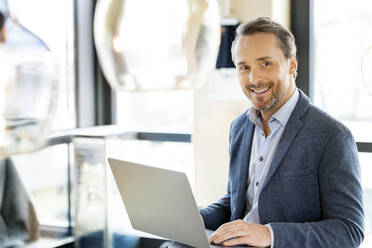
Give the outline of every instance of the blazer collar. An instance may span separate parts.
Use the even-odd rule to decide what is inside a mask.
[[[308,97],[300,90],[299,91],[300,95],[297,103],[292,113],[284,130],[281,138],[277,147],[273,158],[261,192],[262,192],[267,184],[270,180],[281,163],[282,160],[296,137],[298,132],[302,127],[304,123],[302,120],[302,118],[306,113],[310,105],[310,101]]]
[[[255,125],[250,121],[247,116],[244,130],[244,134],[241,146],[240,148],[242,156],[238,168],[239,173],[237,189],[237,196],[235,199],[235,204],[236,208],[232,215],[232,220],[242,219],[246,206],[246,196],[248,175],[249,162],[250,160],[254,129]]]
[[[266,177],[261,193],[263,191],[267,183],[273,175],[280,164],[281,161],[288,150],[298,132],[303,125],[301,119],[305,114],[310,104],[309,98],[299,89],[299,99],[287,123],[284,131],[273,158],[268,174]],[[242,219],[246,206],[246,195],[247,187],[249,162],[250,160],[252,143],[255,125],[247,116],[246,120],[243,140],[241,145],[242,147],[242,158],[238,168],[239,174],[237,196],[235,200],[236,211],[233,212],[232,220]]]

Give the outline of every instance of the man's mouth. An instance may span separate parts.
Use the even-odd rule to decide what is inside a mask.
[[[264,94],[272,87],[262,87],[260,88],[253,88],[249,89],[255,94],[258,95]]]

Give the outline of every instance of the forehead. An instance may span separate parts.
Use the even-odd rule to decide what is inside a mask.
[[[235,53],[236,62],[238,63],[242,60],[254,60],[263,57],[271,57],[274,59],[284,59],[284,54],[279,46],[279,42],[277,38],[274,34],[268,33],[257,33],[250,35],[245,35],[239,38],[236,44]]]

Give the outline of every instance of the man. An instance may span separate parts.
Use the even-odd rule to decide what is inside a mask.
[[[251,22],[240,25],[232,47],[232,56],[238,72],[241,87],[252,104],[251,108],[232,122],[230,132],[230,164],[227,194],[217,202],[199,210],[207,229],[216,230],[209,240],[211,243],[222,244],[228,246],[242,244],[261,247],[349,247],[358,247],[363,240],[364,218],[360,180],[360,170],[355,142],[349,130],[339,122],[311,104],[303,92],[296,88],[295,81],[297,68],[296,49],[294,37],[288,29],[268,18],[259,18]]]

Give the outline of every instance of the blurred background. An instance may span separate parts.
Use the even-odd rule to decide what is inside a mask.
[[[124,212],[121,217],[112,222],[113,229],[133,233],[123,207],[114,187],[110,173],[106,171],[105,157],[112,156],[185,172],[190,180],[198,205],[202,206],[216,200],[225,193],[228,168],[228,130],[232,119],[250,106],[239,90],[239,85],[232,68],[228,66],[216,67],[202,86],[192,89],[123,92],[112,89],[105,78],[97,58],[93,36],[93,19],[96,0],[11,0],[9,5],[10,11],[17,21],[39,36],[48,46],[57,59],[60,80],[59,97],[48,145],[40,151],[11,156],[25,186],[31,197],[42,229],[48,232],[78,237],[84,233],[105,226],[113,213]],[[228,1],[218,1],[221,9],[221,35],[230,26],[262,16],[269,16],[290,27],[296,37],[299,65],[297,86],[310,96],[313,103],[341,121],[351,129],[358,146],[360,159],[366,211],[366,238],[362,247],[372,247],[372,97],[362,79],[361,64],[363,54],[372,44],[372,2],[368,0],[349,1],[345,0],[310,1],[294,0],[232,0]],[[87,227],[87,212],[80,212],[83,206],[87,210],[89,206],[103,216],[97,220],[102,226]],[[117,204],[106,204],[111,196]],[[96,180],[106,180],[103,186]],[[135,6],[139,11],[144,6]]]

